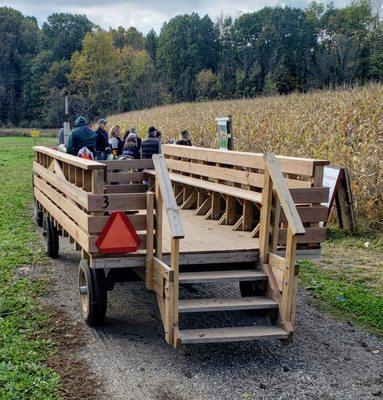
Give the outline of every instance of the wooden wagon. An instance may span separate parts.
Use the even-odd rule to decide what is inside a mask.
[[[44,227],[47,238],[47,252],[50,257],[57,257],[59,252],[59,236],[68,238],[82,254],[79,270],[79,288],[82,312],[87,323],[93,326],[103,323],[107,307],[107,291],[112,290],[116,281],[142,279],[148,290],[156,292],[167,343],[175,347],[190,343],[276,339],[291,340],[294,326],[298,270],[295,261],[297,255],[305,258],[320,255],[320,244],[325,240],[326,230],[319,224],[326,219],[327,209],[320,204],[327,201],[329,189],[322,187],[323,168],[328,161],[239,152],[231,152],[193,147],[164,145],[162,155],[155,155],[152,160],[131,160],[96,162],[75,157],[41,146],[34,147],[33,190],[37,222]],[[97,244],[99,236],[114,211],[123,211],[135,229],[140,240],[139,248],[134,253],[102,254]],[[179,319],[193,313],[239,311],[247,310],[269,316],[266,325],[215,327],[203,329],[179,329]],[[229,293],[227,297],[183,299],[179,296],[180,285],[218,284],[224,282],[237,282],[240,295]]]

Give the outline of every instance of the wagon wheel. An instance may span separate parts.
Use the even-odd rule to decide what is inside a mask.
[[[44,220],[43,225],[46,232],[47,250],[47,255],[52,258],[56,258],[58,257],[59,249],[59,237],[58,232],[53,223],[49,220],[48,216],[44,216]]]
[[[43,227],[43,212],[40,203],[36,200],[34,200],[34,205],[33,209],[34,213],[34,218],[36,223],[39,227]]]
[[[80,299],[83,317],[89,326],[96,326],[102,324],[106,315],[107,305],[107,288],[105,274],[103,269],[91,269],[86,260],[82,259],[79,266],[79,287]]]

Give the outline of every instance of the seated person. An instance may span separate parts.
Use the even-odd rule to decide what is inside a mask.
[[[127,136],[123,150],[123,155],[129,157],[133,159],[140,159],[140,151],[138,145],[137,135],[132,132]]]
[[[93,153],[95,152],[96,144],[96,134],[88,127],[86,119],[82,116],[79,116],[75,122],[75,127],[72,131],[68,139],[67,148],[67,153],[73,155],[77,156],[80,150],[85,147]]]
[[[96,158],[99,160],[103,160],[107,159],[108,155],[110,152],[110,150],[108,138],[108,133],[106,130],[107,120],[102,118],[98,122],[98,129],[94,132],[97,134],[96,141]]]
[[[117,124],[110,129],[109,134],[109,144],[112,151],[116,150],[117,157],[118,156],[122,155],[122,151],[124,146],[124,144],[121,138],[120,137],[120,128]]]
[[[186,130],[185,130],[181,132],[181,139],[176,142],[177,145],[192,146],[192,142],[191,141],[189,132]]]
[[[151,159],[153,155],[153,154],[157,154],[161,153],[161,143],[157,137],[156,136],[156,130],[154,127],[150,127],[148,131],[148,137],[142,141],[141,148],[141,155],[143,159]]]

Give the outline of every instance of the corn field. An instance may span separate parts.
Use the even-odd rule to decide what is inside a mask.
[[[348,167],[351,175],[355,209],[357,217],[367,222],[370,228],[383,229],[383,85],[372,84],[362,87],[313,92],[305,94],[247,99],[178,104],[116,115],[109,118],[110,124],[119,124],[123,129],[135,127],[143,138],[149,126],[153,125],[162,132],[162,137],[164,141],[178,136],[183,129],[188,129],[192,136],[194,145],[208,147],[217,147],[215,117],[232,114],[235,149],[258,152],[271,151],[281,155],[306,157],[330,160],[332,164]]]

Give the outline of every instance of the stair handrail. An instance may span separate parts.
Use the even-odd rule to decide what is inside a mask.
[[[185,236],[182,224],[180,215],[174,194],[169,174],[164,156],[161,154],[153,155],[153,162],[156,174],[156,182],[159,186],[168,220],[171,232],[172,239],[181,239]]]
[[[155,173],[155,188],[154,192],[155,206],[154,231],[155,229],[155,257],[153,257],[153,248],[149,249],[152,260],[147,260],[147,286],[149,290],[154,290],[154,271],[155,265],[160,266],[163,270],[167,268],[163,260],[162,242],[163,238],[162,231],[163,208],[165,210],[170,228],[171,237],[170,258],[170,262],[168,267],[171,272],[172,280],[167,280],[162,300],[158,300],[164,306],[163,319],[165,330],[165,337],[168,343],[174,347],[178,347],[180,342],[179,333],[179,311],[178,307],[179,293],[179,260],[180,242],[185,236],[180,214],[174,194],[168,170],[164,156],[160,154],[152,156]]]
[[[259,246],[260,250],[260,259],[262,270],[269,276],[269,287],[268,292],[271,298],[279,304],[279,320],[278,324],[288,333],[290,338],[292,338],[295,315],[295,311],[297,284],[297,269],[295,263],[295,259],[298,237],[305,234],[305,230],[275,155],[271,153],[264,154],[265,162],[265,176],[264,186],[262,194],[262,204],[260,224]],[[285,250],[285,256],[281,257],[276,254],[279,241],[280,207],[284,211],[286,219],[288,223],[287,229]],[[273,271],[273,267],[282,268],[283,274],[283,280],[282,287],[279,288]],[[273,199],[274,195],[275,208],[272,216]]]
[[[278,161],[273,153],[266,153],[264,157],[267,170],[272,180],[273,184],[273,188],[276,192],[281,206],[284,211],[288,224],[293,236],[305,234],[305,228],[304,228],[300,217],[285,180],[280,169]]]

